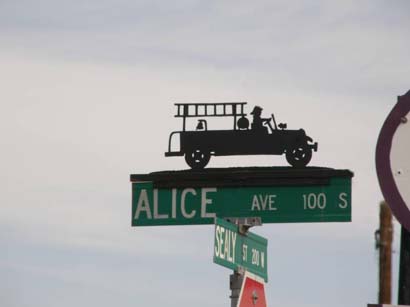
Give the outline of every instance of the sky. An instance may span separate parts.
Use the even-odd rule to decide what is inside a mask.
[[[267,115],[274,112],[278,121],[287,123],[289,129],[303,128],[320,146],[310,165],[352,170],[355,174],[352,185],[352,223],[267,224],[252,231],[269,239],[267,298],[269,305],[292,307],[343,306],[362,307],[377,300],[377,255],[373,233],[378,227],[378,205],[382,198],[375,171],[374,152],[381,125],[399,96],[409,91],[410,2],[406,0],[386,1],[373,0],[355,1],[204,1],[72,0],[1,0],[0,5],[0,69],[1,90],[0,135],[0,183],[2,187],[0,195],[0,304],[7,307],[90,306],[227,306],[229,302],[229,270],[212,263],[214,226],[131,227],[131,189],[129,174],[188,168],[182,158],[165,158],[169,133],[180,128],[181,123],[173,117],[175,102],[248,101],[248,109],[259,104]],[[283,156],[248,156],[244,157],[212,157],[209,167],[287,165]],[[394,303],[396,299],[400,226],[394,222]]]

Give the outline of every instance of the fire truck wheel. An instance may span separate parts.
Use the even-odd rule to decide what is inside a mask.
[[[193,169],[203,169],[208,163],[210,159],[210,152],[205,150],[199,149],[200,148],[189,151],[185,155],[185,160],[189,166]]]
[[[310,161],[312,157],[312,149],[307,146],[303,145],[296,145],[298,146],[294,146],[286,151],[286,159],[288,163],[294,167],[303,167],[307,165]]]

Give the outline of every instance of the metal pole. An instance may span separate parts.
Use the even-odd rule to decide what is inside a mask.
[[[230,284],[231,296],[230,294],[231,302],[231,307],[237,307],[239,302],[239,297],[244,277],[245,273],[244,269],[239,267],[239,272],[235,270],[231,276],[230,274]],[[257,217],[247,217],[243,218],[224,218],[229,222],[238,225],[238,230],[241,235],[246,235],[249,229],[254,226],[261,226],[262,224],[261,218]]]
[[[238,305],[239,297],[243,281],[243,275],[239,273],[236,271],[235,270],[231,276],[230,274],[230,284],[231,296],[230,294],[231,302],[231,307],[237,307]]]
[[[378,244],[379,250],[379,304],[391,304],[391,296],[392,264],[392,258],[391,260],[392,252],[393,226],[392,225],[392,214],[390,209],[388,205],[383,201],[380,205],[380,219],[379,240]]]
[[[399,280],[399,284],[398,305],[410,305],[410,232],[402,226],[401,235],[401,248],[400,257]]]

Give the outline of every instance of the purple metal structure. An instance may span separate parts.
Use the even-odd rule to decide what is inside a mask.
[[[407,94],[398,97],[398,101],[397,103],[388,116],[383,125],[377,142],[376,151],[376,168],[379,182],[384,198],[391,208],[395,216],[398,220],[406,229],[410,231],[410,211],[403,198],[395,182],[391,164],[391,150],[393,137],[400,124],[402,124],[410,110],[410,90]]]

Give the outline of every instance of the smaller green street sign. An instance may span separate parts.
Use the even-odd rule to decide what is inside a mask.
[[[263,278],[267,283],[267,239],[249,232],[245,235],[240,234],[237,225],[228,222],[219,218],[215,218],[215,232],[214,251],[213,262],[231,269],[236,270],[242,268]]]

